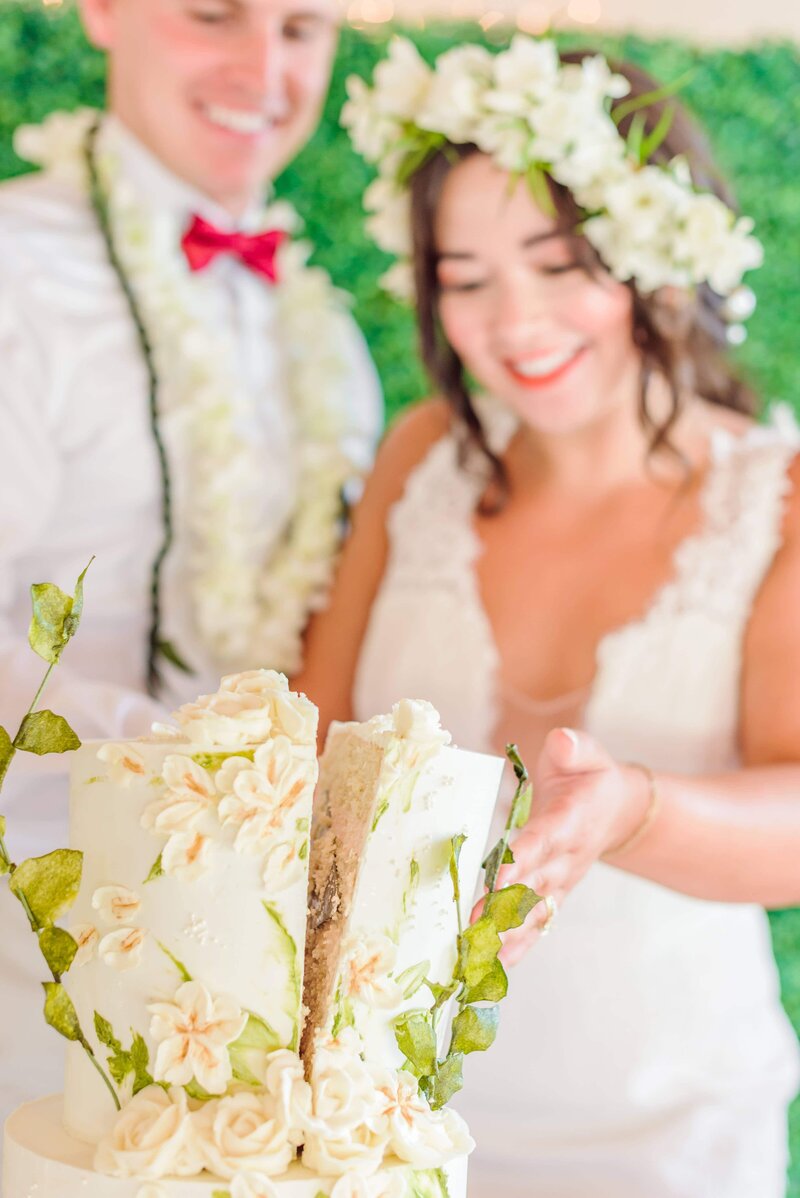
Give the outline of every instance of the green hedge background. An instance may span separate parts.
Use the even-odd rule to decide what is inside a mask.
[[[639,63],[664,81],[695,69],[682,97],[706,126],[723,170],[735,184],[743,209],[754,217],[766,250],[766,264],[754,279],[760,302],[739,360],[766,401],[786,400],[800,412],[796,362],[800,312],[800,47],[782,43],[738,51],[701,49],[676,41],[652,42],[629,36],[591,39],[591,44]],[[360,198],[371,172],[352,154],[336,119],[344,97],[344,79],[352,72],[366,74],[382,54],[388,33],[373,37],[346,31],[342,39],[325,117],[312,143],[279,181],[278,191],[295,202],[317,247],[317,258],[355,298],[355,313],[366,334],[384,383],[390,413],[425,393],[426,384],[414,354],[408,351],[415,338],[411,318],[376,287],[387,260],[362,237]],[[0,1],[0,179],[26,170],[11,149],[11,131],[22,122],[39,119],[55,108],[102,103],[104,70],[103,58],[87,47],[73,9],[43,9],[39,4]],[[773,913],[771,922],[787,1010],[800,1031],[800,911]],[[459,40],[486,40],[477,28],[436,26],[411,33],[427,58]],[[800,1198],[800,1101],[792,1110],[793,1165],[788,1192],[791,1198]]]

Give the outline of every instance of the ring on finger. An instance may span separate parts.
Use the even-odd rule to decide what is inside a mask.
[[[557,904],[555,898],[551,895],[545,895],[543,898],[547,915],[545,922],[541,925],[540,935],[545,936],[549,933],[557,913]]]

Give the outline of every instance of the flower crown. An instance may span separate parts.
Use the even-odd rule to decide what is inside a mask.
[[[368,231],[380,248],[401,259],[381,280],[389,291],[411,298],[411,231],[408,183],[412,175],[445,143],[475,145],[511,174],[525,178],[542,205],[552,204],[544,176],[568,188],[585,215],[580,228],[615,278],[633,282],[646,294],[668,285],[689,289],[704,283],[726,300],[722,315],[733,324],[728,336],[735,342],[744,338],[743,325],[756,304],[752,291],[740,285],[745,272],[762,264],[763,252],[749,218],[739,217],[715,194],[695,190],[687,162],[678,157],[665,166],[648,162],[669,131],[669,114],[647,136],[641,112],[634,119],[627,140],[616,125],[624,111],[635,112],[649,99],[633,100],[612,115],[612,102],[629,94],[630,81],[613,71],[603,56],[588,57],[579,64],[561,63],[555,41],[516,35],[508,50],[495,55],[479,45],[463,45],[441,54],[431,69],[408,39],[394,37],[386,59],[376,67],[372,89],[355,75],[347,79],[348,100],[341,115],[356,150],[380,171],[364,195]]]

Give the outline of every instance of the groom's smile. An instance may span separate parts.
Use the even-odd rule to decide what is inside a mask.
[[[121,121],[160,159],[187,182],[238,215],[248,208],[271,180],[301,148],[314,129],[326,94],[337,31],[335,0],[82,0],[85,23],[95,43],[110,51],[110,105]]]

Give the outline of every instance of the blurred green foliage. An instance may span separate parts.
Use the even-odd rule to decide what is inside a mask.
[[[766,264],[754,277],[760,304],[739,360],[766,401],[787,400],[800,412],[796,380],[800,317],[800,47],[788,44],[766,45],[740,51],[698,48],[676,41],[653,42],[630,36],[592,39],[591,45],[638,63],[666,82],[694,69],[681,97],[707,128],[721,168],[733,183],[744,211],[753,216],[766,250]],[[311,144],[279,180],[278,192],[293,200],[307,222],[308,233],[317,246],[317,258],[354,297],[356,315],[367,336],[383,380],[390,412],[425,394],[427,384],[411,347],[415,335],[411,316],[383,294],[376,282],[388,262],[363,236],[360,199],[372,172],[352,152],[336,120],[344,98],[344,82],[349,73],[367,74],[384,51],[389,32],[374,36],[344,31],[324,120]],[[26,170],[11,148],[11,131],[23,121],[39,120],[52,109],[103,103],[104,59],[86,45],[73,8],[45,8],[34,1],[0,0],[0,179]],[[771,921],[787,1010],[800,1030],[800,912],[773,913]],[[410,33],[428,59],[459,40],[493,40],[475,28],[438,25]],[[800,1102],[792,1111],[793,1171],[788,1195],[800,1198]]]

